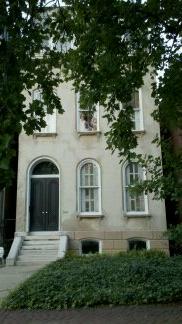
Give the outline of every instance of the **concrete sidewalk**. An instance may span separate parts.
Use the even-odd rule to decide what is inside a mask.
[[[10,291],[15,288],[18,284],[22,282],[28,278],[43,266],[38,265],[36,266],[6,266],[0,267],[0,300],[6,296],[7,296]]]

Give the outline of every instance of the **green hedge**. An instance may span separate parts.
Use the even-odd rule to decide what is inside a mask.
[[[164,303],[182,300],[182,257],[169,258],[159,253],[152,252],[150,253],[140,253],[122,254],[114,256],[102,255],[97,255],[89,257],[68,257],[63,260],[56,261],[39,271],[13,291],[9,295],[2,303],[1,307],[5,309],[61,309],[92,306],[99,305],[112,305],[158,303]]]

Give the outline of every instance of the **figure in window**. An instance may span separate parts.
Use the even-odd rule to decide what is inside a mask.
[[[96,131],[97,129],[97,120],[93,113],[86,111],[84,112],[80,112],[80,131],[90,132],[91,131]]]

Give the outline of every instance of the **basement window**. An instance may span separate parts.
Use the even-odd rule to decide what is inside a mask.
[[[128,244],[129,246],[129,251],[133,250],[137,251],[140,250],[144,250],[148,249],[147,242],[143,240],[129,240]]]
[[[81,254],[84,255],[99,253],[99,243],[98,241],[90,240],[85,240],[81,241]]]

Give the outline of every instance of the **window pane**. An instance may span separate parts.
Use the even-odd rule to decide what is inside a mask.
[[[93,163],[90,163],[88,164],[89,168],[89,173],[92,174],[93,174]]]
[[[81,212],[85,212],[86,210],[86,189],[81,189],[80,192],[80,202]]]
[[[94,205],[94,201],[92,199],[91,204],[91,211],[95,212],[93,211],[95,211]]]
[[[99,193],[98,188],[94,188],[93,191],[94,189],[94,211],[97,212],[99,211],[99,202],[98,204],[99,200],[99,196],[98,198]]]
[[[139,250],[146,249],[146,243],[145,241],[137,240],[133,240],[129,241],[129,250]]]
[[[98,188],[81,188],[80,203],[81,208],[81,212],[97,212],[99,211],[98,206]]]
[[[132,96],[132,100],[128,103],[133,107],[133,115],[132,119],[133,123],[133,129],[136,130],[140,130],[141,128],[141,109],[139,99],[139,92],[138,90],[134,92]]]
[[[135,173],[139,173],[138,172],[139,167],[137,163],[131,163],[133,164],[133,168]]]
[[[84,240],[86,241],[82,241],[82,254],[97,253],[99,252],[99,243],[96,241],[88,240]]]
[[[94,164],[94,184],[93,182],[94,186],[98,186],[99,182],[98,184],[98,169]]]
[[[141,166],[139,166],[138,169],[138,175],[140,180],[144,180],[144,172]]]
[[[86,174],[84,177],[84,185],[87,186],[89,185],[89,176]]]
[[[42,95],[40,90],[38,89],[37,89],[33,91],[33,100],[42,100]]]
[[[132,99],[130,103],[133,108],[138,108],[139,106],[139,92],[137,89],[137,92],[136,90],[132,96]]]
[[[140,130],[141,129],[140,116],[140,109],[136,109],[134,110],[133,119],[134,125],[133,129],[136,130]]]
[[[85,211],[88,212],[90,211],[90,206],[89,201],[86,201],[85,204]]]
[[[46,114],[45,118],[44,119],[46,123],[46,127],[42,128],[41,127],[41,132],[48,133],[56,133],[56,112],[55,109],[52,115],[50,114]]]
[[[91,112],[88,110],[79,110],[78,116],[79,120],[79,131],[84,132],[88,132],[97,131],[98,126],[97,125],[97,111],[93,112]]]
[[[33,170],[32,175],[44,175],[53,174],[57,174],[59,173],[58,169],[55,164],[51,163],[53,162],[44,161],[42,162],[41,162],[35,166]]]
[[[129,191],[130,190],[126,189],[126,209],[127,211],[131,211],[132,210],[131,207],[131,197],[129,193]]]
[[[87,163],[81,168],[80,181],[81,186],[97,186],[98,184],[98,170],[97,166],[96,166],[92,163]]]
[[[144,194],[136,196],[136,210],[139,211],[144,211],[145,210],[144,205]]]
[[[127,190],[126,188],[126,207],[128,212],[133,211],[138,211],[140,212],[145,211],[144,196],[144,194],[140,195],[135,195],[130,193],[128,188]]]
[[[93,186],[94,184],[94,175],[92,173],[90,176],[90,185]]]

